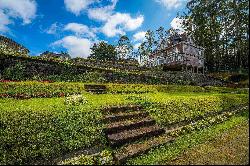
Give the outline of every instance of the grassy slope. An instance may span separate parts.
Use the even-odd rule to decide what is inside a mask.
[[[94,145],[104,139],[103,135],[101,134],[102,126],[100,123],[101,115],[99,108],[102,106],[131,103],[135,103],[137,100],[126,100],[133,96],[141,98],[147,98],[147,101],[163,103],[170,100],[180,102],[185,98],[190,101],[200,98],[219,97],[224,98],[228,96],[232,98],[243,96],[245,98],[247,94],[213,94],[209,93],[196,95],[196,93],[159,93],[137,94],[110,94],[94,95],[83,93],[89,103],[82,105],[80,105],[77,110],[67,110],[67,108],[64,104],[64,98],[36,98],[23,100],[11,99],[0,99],[0,118],[1,126],[0,130],[3,134],[0,137],[0,143],[5,146],[0,146],[0,158],[2,158],[0,163],[26,163],[36,158],[43,157],[55,156],[55,154],[60,155],[61,152]],[[6,156],[1,156],[2,153]]]
[[[165,164],[169,165],[202,165],[206,164],[211,165],[248,165],[249,159],[249,122],[244,121],[244,122],[238,125],[218,136],[218,137],[194,147],[186,151],[175,159]]]
[[[152,150],[148,153],[135,158],[131,159],[127,162],[127,164],[140,165],[145,165],[150,164],[148,165],[157,164],[165,164],[174,159],[185,151],[200,144],[213,140],[219,136],[217,135],[219,135],[232,129],[238,125],[240,124],[245,125],[247,125],[249,115],[247,111],[243,114],[238,116],[235,116],[224,122],[220,124],[212,126],[208,128],[198,131],[193,132],[189,134],[186,134],[178,138],[177,139],[173,144],[167,144],[158,148]]]

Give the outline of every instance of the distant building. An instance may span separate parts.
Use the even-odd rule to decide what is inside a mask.
[[[159,65],[163,66],[164,71],[165,70],[178,70],[196,72],[196,73],[200,72],[204,73],[204,48],[201,47],[194,44],[190,37],[189,37],[184,33],[180,35],[175,35],[173,36],[169,39],[166,47],[160,49],[156,49],[149,57],[148,66],[159,66]]]
[[[29,50],[23,46],[17,43],[11,39],[4,36],[0,35],[0,53],[6,54],[9,55],[19,56],[23,56],[27,57],[29,52]]]
[[[67,60],[71,59],[70,55],[67,53],[62,52],[60,53],[55,53],[47,51],[43,52],[45,53],[40,54],[41,59],[42,58],[49,59],[54,59]]]

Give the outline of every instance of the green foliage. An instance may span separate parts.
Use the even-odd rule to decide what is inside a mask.
[[[95,71],[96,72],[87,72],[84,76],[82,80],[85,82],[92,82],[101,83],[105,83],[106,81],[105,77],[104,77],[103,73]]]
[[[8,95],[5,97],[13,97],[24,96],[25,98],[36,97],[60,97],[67,96],[73,94],[78,94],[84,91],[84,89],[83,84],[79,83],[69,83],[59,82],[55,83],[39,82],[34,82],[29,81],[25,82],[16,82],[0,83],[0,94],[4,94]]]
[[[66,105],[78,105],[82,104],[87,103],[87,102],[86,98],[82,95],[71,95],[73,96],[66,97],[65,102]]]
[[[8,82],[0,83],[0,97],[14,97],[19,98],[42,97],[61,97],[70,95],[75,94],[79,94],[85,92],[84,83],[55,82],[53,83],[44,82],[29,81],[25,82]],[[110,93],[150,93],[148,92],[154,93],[158,92],[171,93],[226,93],[235,93],[246,94],[248,93],[247,89],[236,89],[224,87],[215,87],[209,86],[205,87],[193,86],[168,85],[156,85],[134,84],[102,84],[107,86],[107,92]],[[90,73],[92,74],[85,76],[93,80],[89,82],[97,82],[95,81],[103,82],[102,77],[98,77],[99,73]]]
[[[239,69],[243,68],[248,69],[249,41],[249,32],[248,28],[249,22],[249,2],[246,0],[238,0],[230,1],[226,0],[214,1],[190,0],[187,4],[187,12],[184,16],[185,20],[185,28],[188,34],[192,35],[195,43],[200,45],[205,48],[206,65],[210,71],[227,70],[232,70]]]
[[[190,93],[196,87],[188,86],[183,89],[173,86],[174,90],[170,93],[159,93],[158,90],[170,92],[169,86],[163,86],[135,84],[107,84],[108,92],[115,93],[127,93],[131,92],[135,94],[111,94],[93,95],[85,92],[83,83],[62,83],[20,82],[9,82],[7,83],[0,83],[0,92],[11,94],[24,93],[33,96],[42,92],[54,95],[58,93],[63,93],[67,95],[83,93],[85,98],[89,102],[83,102],[86,100],[79,100],[76,105],[64,105],[65,98],[50,98],[21,100],[11,99],[0,99],[0,158],[1,164],[26,164],[39,159],[46,159],[58,156],[66,152],[85,147],[96,145],[96,143],[105,143],[105,138],[102,132],[103,127],[101,123],[102,114],[100,110],[101,107],[120,104],[142,104],[157,121],[161,125],[165,126],[169,124],[183,120],[189,120],[195,117],[203,115],[208,112],[216,112],[242,104],[248,103],[248,96],[245,94],[219,94],[203,93],[201,87],[201,93]],[[104,162],[108,164],[111,158],[108,152],[102,153],[103,159],[99,159],[100,163]],[[88,163],[92,161],[83,157],[82,161]],[[188,93],[177,92],[181,90]]]
[[[25,67],[22,63],[18,63],[14,65],[4,69],[3,73],[3,77],[7,79],[20,80],[24,80],[25,76]]]
[[[71,158],[73,159],[68,159],[59,163],[59,165],[111,165],[113,163],[113,159],[112,152],[110,150],[106,149],[102,151],[97,155],[81,155],[77,157]]]
[[[100,156],[98,156],[97,161],[98,165],[111,165],[113,162],[113,158],[112,151],[105,149],[107,150],[103,150],[100,154]]]
[[[135,158],[130,159],[126,164],[129,165],[157,165],[166,164],[167,161],[171,161],[179,155],[186,150],[195,146],[202,143],[212,140],[222,133],[227,131],[235,127],[240,124],[243,125],[247,125],[248,118],[248,114],[244,114],[246,115],[235,116],[224,122],[220,124],[209,127],[202,130],[190,133],[186,133],[182,136],[177,138],[177,139],[174,143],[170,144],[166,144],[154,149],[150,150],[147,154],[139,156]]]
[[[26,109],[6,110],[4,112],[1,110],[0,118],[1,126],[0,145],[1,143],[0,152],[0,164],[24,164],[39,159],[47,159],[51,157],[55,157],[68,151],[71,151],[75,149],[87,147],[93,145],[97,142],[101,143],[104,138],[102,134],[101,113],[95,110],[85,108],[80,105],[78,106],[69,106],[59,109],[51,109],[50,111],[44,110],[43,111]]]
[[[110,45],[106,43],[103,41],[97,44],[94,44],[92,48],[91,49],[91,54],[89,58],[91,58],[101,60],[116,60],[116,56],[117,52],[115,51],[115,47],[112,45]]]
[[[249,100],[247,95],[216,95],[192,96],[189,97],[185,96],[174,96],[170,97],[164,94],[155,94],[148,97],[144,99],[149,102],[153,102],[154,104],[149,111],[154,118],[160,125],[165,126],[182,121],[190,121],[198,117],[204,117],[207,113],[211,113],[211,112],[215,113],[217,112],[229,110],[240,105],[248,104]]]
[[[95,160],[94,156],[88,155],[83,155],[70,159],[68,159],[64,161],[59,163],[58,165],[95,165]]]

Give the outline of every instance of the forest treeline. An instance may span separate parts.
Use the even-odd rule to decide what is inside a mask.
[[[181,17],[184,21],[184,27],[188,34],[190,34],[193,38],[195,43],[200,45],[205,48],[206,65],[210,71],[229,70],[248,69],[249,43],[249,0],[191,0],[186,5],[187,9],[187,13],[184,13]]]

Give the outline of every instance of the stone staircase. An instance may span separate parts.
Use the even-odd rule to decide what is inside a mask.
[[[106,93],[107,89],[105,85],[91,84],[84,84],[84,87],[87,92],[89,92],[97,94],[101,94]]]
[[[142,107],[138,105],[128,105],[126,106],[116,106],[103,109],[105,127],[104,131],[108,140],[110,146],[114,151],[114,157],[117,163],[120,164],[126,161],[128,158],[133,157],[146,152],[152,148],[160,145],[161,144],[166,143],[172,140],[172,138],[160,137],[165,133],[164,129],[157,126],[155,120],[150,118],[148,112],[144,111]]]

